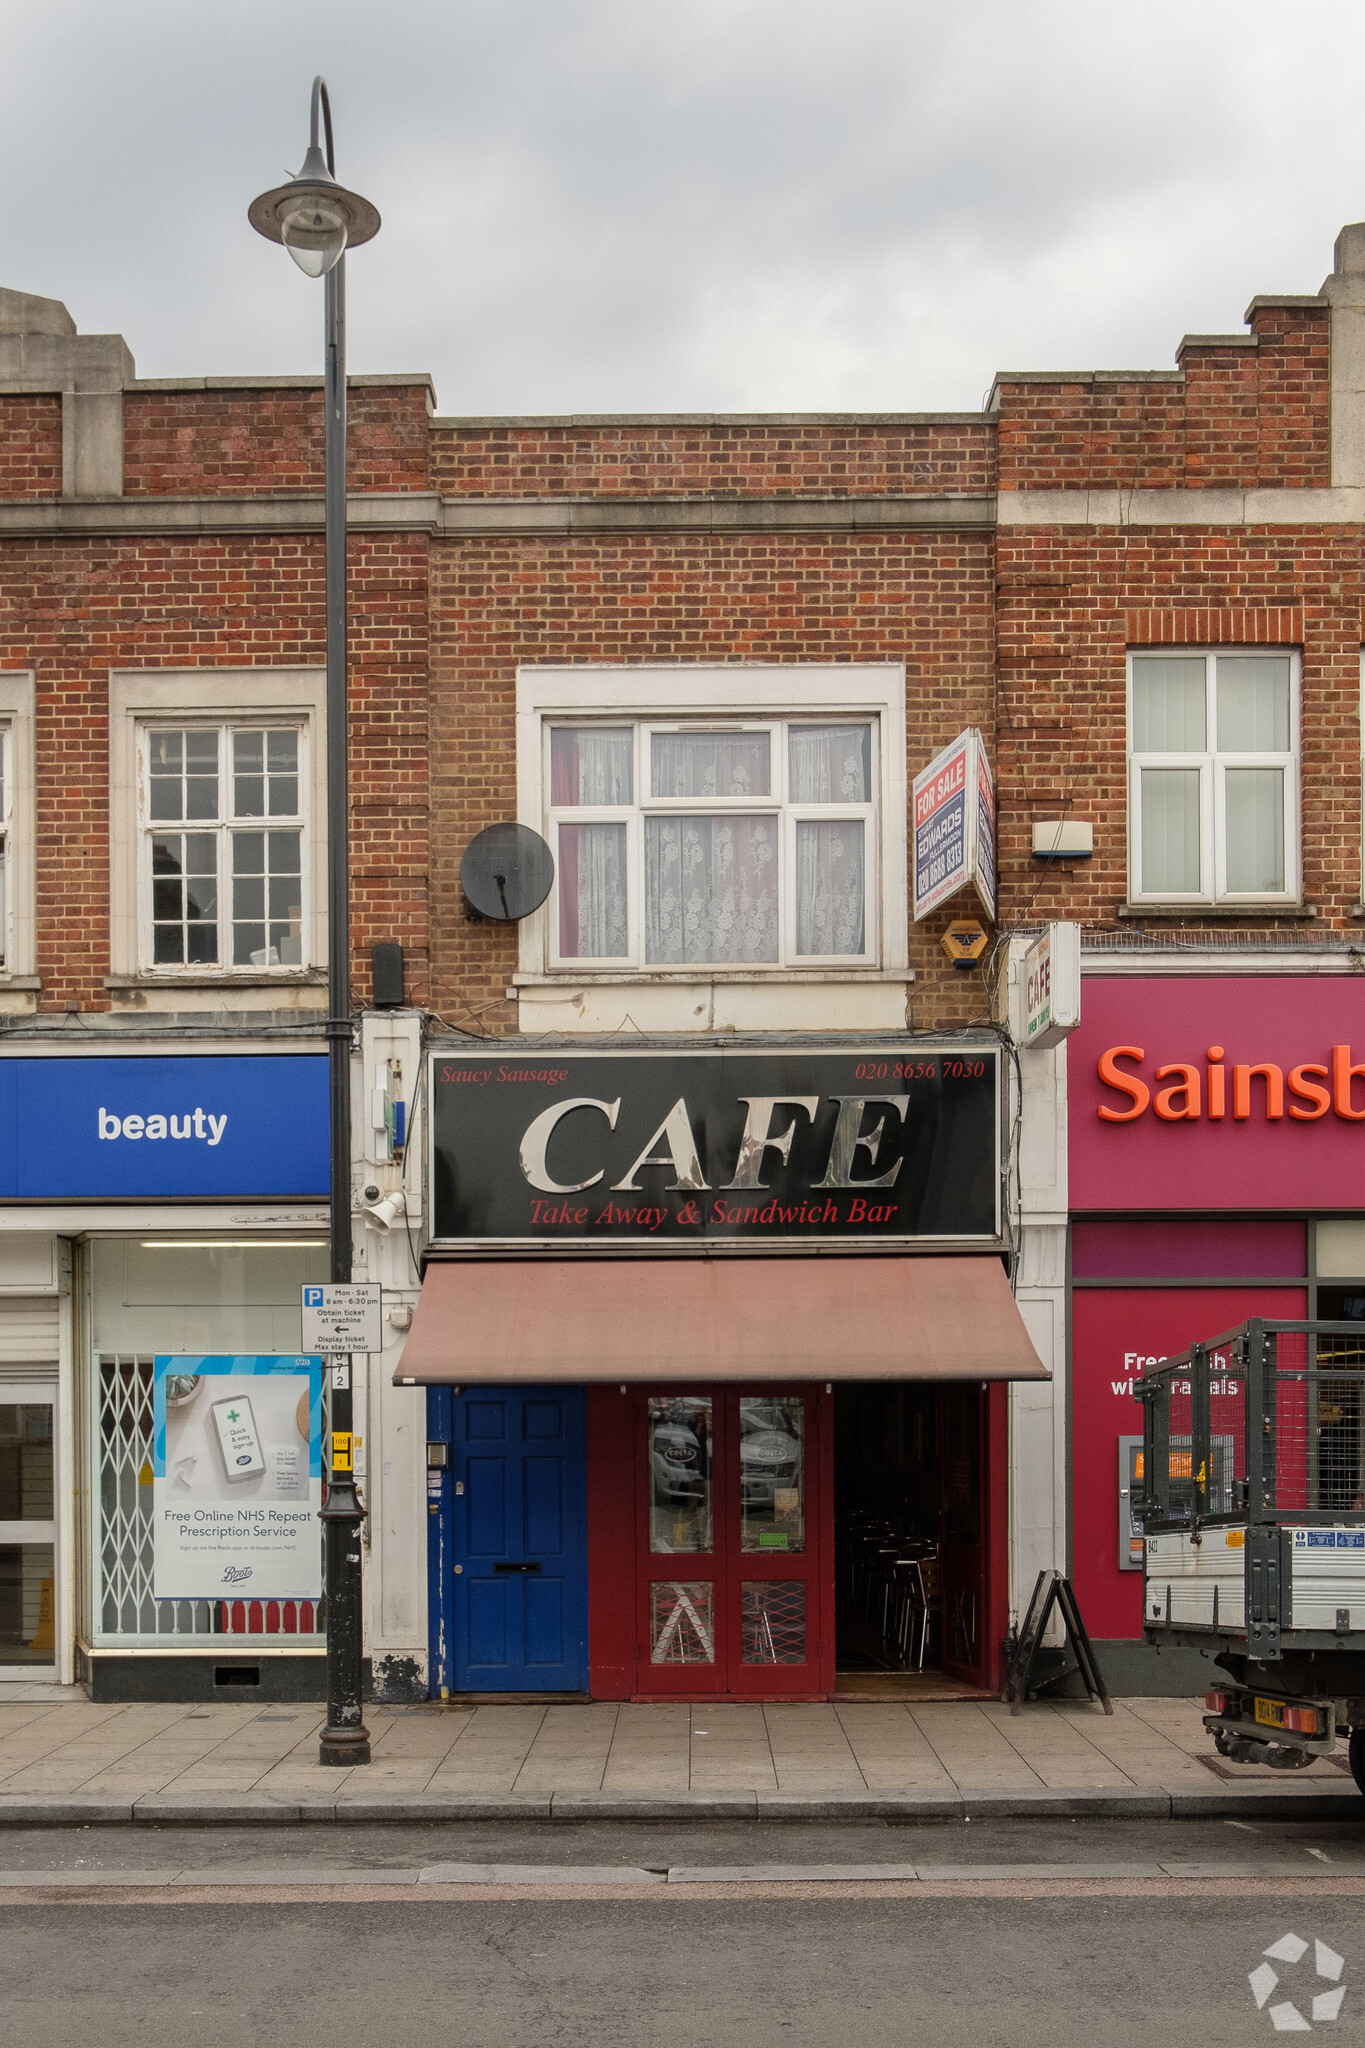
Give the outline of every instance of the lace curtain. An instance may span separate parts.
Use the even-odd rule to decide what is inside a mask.
[[[845,725],[828,727],[792,727],[789,732],[789,774],[791,801],[798,803],[863,803],[870,800],[870,727]]]
[[[648,817],[645,822],[645,915],[646,961],[651,964],[776,962],[779,956],[777,847],[780,822],[774,817],[721,816]]]
[[[551,735],[551,801],[554,806],[610,806],[630,804],[633,800],[633,733],[630,729],[558,728]]]
[[[783,823],[779,815],[718,814],[646,815],[643,821],[644,963],[652,965],[776,964],[780,958],[779,893]],[[866,952],[866,826],[858,819],[798,819],[795,826],[795,867],[783,885],[791,891],[796,957],[859,958]],[[560,957],[566,959],[629,958],[628,834],[625,822],[559,823],[557,847]],[[653,797],[690,799],[763,798],[772,794],[771,738],[767,732],[686,732],[652,734],[649,779]],[[866,804],[871,800],[871,734],[868,725],[788,727],[788,781],[792,804]],[[557,807],[626,807],[634,802],[631,728],[556,728],[551,737],[551,801]]]
[[[560,824],[558,842],[560,953],[563,958],[622,958],[628,955],[626,828],[623,823]]]
[[[796,829],[796,955],[860,956],[865,950],[864,828],[859,821],[799,822]]]
[[[770,736],[766,733],[685,733],[653,734],[651,745],[651,780],[653,796],[695,799],[718,797],[744,799],[771,794]]]

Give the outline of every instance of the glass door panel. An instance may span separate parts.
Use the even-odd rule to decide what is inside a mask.
[[[729,1477],[727,1566],[732,1622],[727,1690],[734,1694],[758,1695],[819,1689],[819,1635],[818,1516],[809,1483],[815,1397],[807,1390],[764,1388],[726,1391],[727,1434],[734,1447]]]
[[[709,1390],[650,1393],[641,1402],[637,1464],[643,1555],[639,1561],[638,1582],[642,1588],[641,1646],[637,1661],[638,1690],[669,1694],[724,1691],[724,1586],[719,1574],[722,1534],[717,1520],[720,1467],[721,1404]]]
[[[819,1690],[821,1597],[818,1493],[814,1484],[815,1394],[807,1390],[715,1387],[642,1394],[637,1409],[640,1619],[636,1685],[641,1693],[755,1696]]]
[[[0,1389],[0,1548],[0,1666],[52,1666],[55,1661],[55,1579],[54,1398],[36,1389]]]

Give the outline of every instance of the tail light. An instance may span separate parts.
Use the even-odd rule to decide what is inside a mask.
[[[1318,1710],[1305,1707],[1286,1707],[1283,1725],[1288,1729],[1313,1737],[1318,1737],[1321,1733],[1321,1717]]]
[[[1213,1714],[1225,1715],[1235,1711],[1235,1696],[1227,1692],[1219,1690],[1210,1690],[1205,1697],[1206,1708]]]

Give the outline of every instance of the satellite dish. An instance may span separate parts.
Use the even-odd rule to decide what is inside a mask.
[[[538,833],[516,822],[487,827],[470,842],[462,859],[460,875],[465,896],[474,909],[490,919],[507,922],[519,921],[534,912],[546,900],[554,880],[554,860],[549,846]]]

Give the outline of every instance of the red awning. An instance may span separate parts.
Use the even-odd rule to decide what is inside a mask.
[[[777,1258],[496,1261],[450,1261],[430,1264],[395,1378],[397,1384],[596,1382],[1045,1379],[1051,1377],[1034,1350],[998,1256],[804,1257]]]

